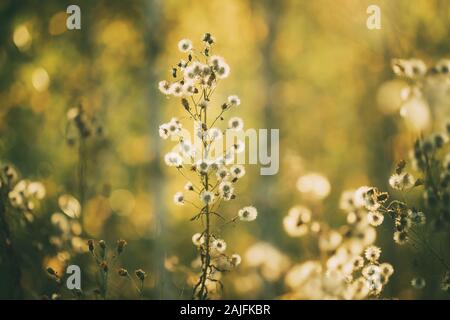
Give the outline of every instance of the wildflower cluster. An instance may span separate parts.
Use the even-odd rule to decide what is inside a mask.
[[[194,137],[195,141],[191,141],[188,131],[184,129],[181,119],[173,118],[159,127],[160,138],[176,141],[176,147],[164,156],[165,163],[170,167],[174,167],[187,180],[183,190],[176,193],[173,197],[174,204],[182,206],[188,204],[196,208],[199,212],[190,220],[201,220],[204,226],[203,230],[191,237],[200,254],[201,266],[201,274],[194,286],[194,298],[206,299],[213,286],[222,284],[216,275],[238,265],[242,259],[236,254],[226,255],[227,243],[219,237],[218,230],[212,230],[212,217],[220,219],[224,225],[237,221],[254,221],[257,216],[257,210],[251,206],[243,207],[229,222],[219,211],[219,207],[223,201],[230,201],[236,198],[236,184],[246,173],[244,166],[235,163],[236,156],[244,151],[246,145],[241,141],[234,141],[230,148],[217,147],[223,141],[229,132],[241,131],[244,127],[243,120],[238,117],[231,117],[225,129],[218,128],[226,112],[237,108],[241,102],[237,95],[229,95],[227,100],[215,106],[212,102],[212,96],[219,82],[229,76],[230,68],[225,59],[217,55],[211,55],[215,39],[208,33],[202,37],[203,47],[199,52],[195,50],[191,41],[186,39],[179,41],[178,49],[187,56],[181,60],[172,69],[173,81],[159,81],[159,88],[162,93],[180,99],[181,106],[187,114],[187,119],[194,124]],[[216,116],[210,117],[214,111]]]
[[[341,207],[347,214],[347,224],[337,229],[333,229],[324,223],[313,219],[313,214],[308,208],[301,206],[296,206],[290,209],[283,221],[286,232],[292,237],[302,237],[309,233],[317,239],[317,246],[318,254],[322,259],[307,261],[296,265],[287,273],[285,281],[290,291],[284,298],[305,299],[362,299],[370,297],[378,297],[394,271],[391,264],[380,261],[381,249],[374,245],[377,233],[375,228],[383,222],[384,215],[380,212],[381,205],[387,200],[387,195],[371,187],[362,187],[356,190],[344,192],[341,201]]]
[[[11,206],[16,209],[23,213],[25,218],[30,222],[34,220],[33,212],[41,200],[44,199],[46,192],[44,185],[41,182],[25,180],[21,180],[14,184],[14,185],[8,194],[9,201]]]
[[[23,258],[24,249],[32,250],[36,255],[43,245],[38,243],[31,243],[22,239],[29,237],[29,233],[36,231],[33,235],[37,237],[44,236],[35,228],[36,222],[39,217],[39,213],[42,201],[46,195],[46,190],[43,183],[26,179],[19,179],[19,175],[12,165],[1,165],[0,170],[0,262],[1,268],[9,278],[2,283],[2,287],[6,289],[11,295],[10,297],[18,298],[22,297],[21,275],[24,267]]]
[[[422,60],[414,59],[407,60],[395,59],[392,63],[394,74],[407,79],[409,86],[401,93],[406,103],[402,108],[408,107],[407,100],[416,99],[421,99],[430,110],[432,114],[433,133],[423,134],[416,140],[410,153],[411,168],[419,178],[415,179],[412,174],[405,171],[406,162],[402,161],[397,165],[396,171],[389,181],[390,186],[402,193],[403,201],[394,201],[389,212],[394,218],[395,226],[394,240],[400,244],[408,243],[414,248],[432,256],[444,267],[444,274],[448,273],[449,267],[445,257],[438,248],[440,242],[444,241],[450,224],[450,162],[449,143],[450,125],[448,121],[450,78],[450,60],[442,59],[429,69]],[[408,190],[419,186],[422,198],[418,205],[421,209],[408,205],[407,201],[414,200],[407,196]],[[413,287],[424,287],[426,282],[417,280],[412,282]]]

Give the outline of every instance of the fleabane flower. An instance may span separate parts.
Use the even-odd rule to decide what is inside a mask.
[[[419,225],[424,225],[426,222],[426,217],[424,213],[423,212],[419,212],[415,210],[410,210],[408,213],[408,217],[411,221],[413,223]]]
[[[193,46],[192,41],[188,39],[183,39],[178,42],[178,49],[182,52],[187,52],[191,50],[192,50]]]
[[[244,123],[242,119],[238,117],[231,117],[228,123],[228,127],[230,130],[239,131],[243,129],[244,125]]]
[[[195,148],[190,141],[189,141],[184,140],[179,143],[179,148],[181,153],[186,157],[194,157],[195,155]]]
[[[172,83],[169,89],[170,94],[171,94],[177,97],[181,97],[183,94],[183,87],[180,83],[176,82],[174,83]]]
[[[245,151],[245,144],[241,141],[237,141],[236,143],[232,145],[232,149],[234,153],[239,154]]]
[[[205,240],[202,234],[200,233],[195,233],[192,237],[192,241],[195,246],[200,246],[204,244],[204,240]]]
[[[384,215],[381,213],[377,211],[369,211],[369,213],[367,215],[367,220],[371,225],[376,227],[382,224],[384,220]]]
[[[224,58],[218,55],[214,55],[209,58],[209,62],[212,66],[213,68],[217,68],[219,65],[224,63],[225,62]]]
[[[372,245],[372,246],[367,247],[364,253],[365,256],[368,261],[373,262],[377,262],[380,257],[381,251],[381,250],[379,247],[375,246]]]
[[[182,126],[180,122],[179,122],[177,118],[173,118],[167,123],[165,123],[159,126],[159,134],[161,138],[166,139],[170,137],[177,136],[178,134],[181,130]]]
[[[231,70],[228,64],[224,62],[221,64],[220,64],[216,70],[216,75],[217,73],[218,78],[223,79],[228,77],[230,73]]]
[[[174,136],[178,134],[181,130],[182,126],[178,119],[177,118],[173,118],[167,123],[168,133],[170,136]]]
[[[215,239],[211,244],[212,249],[220,253],[224,252],[225,251],[227,246],[225,241],[221,239]]]
[[[219,158],[215,159],[215,163],[219,165],[219,167],[226,166],[224,165],[229,165],[234,162],[235,156],[234,157],[234,152],[230,151],[227,151],[224,156],[218,157]]]
[[[242,259],[240,255],[238,254],[232,254],[230,260],[231,260],[231,264],[235,267],[236,267],[241,263]]]
[[[214,55],[210,57],[209,61],[218,78],[222,79],[227,78],[230,72],[230,68],[228,64],[225,61],[223,57],[215,55]]]
[[[167,124],[163,124],[159,126],[159,135],[162,139],[166,139],[169,138],[169,125]]]
[[[390,177],[389,182],[390,186],[394,189],[401,190],[406,190],[411,189],[415,184],[415,180],[414,178],[411,174],[404,172],[399,174],[394,174]]]
[[[219,140],[223,135],[221,130],[217,128],[213,127],[208,130],[206,134],[208,140],[213,141]]]
[[[238,96],[236,95],[229,95],[227,99],[229,104],[232,106],[239,106],[241,102]]]
[[[210,167],[210,164],[205,160],[201,159],[197,161],[196,165],[196,169],[199,173],[204,174],[205,174],[209,171]]]
[[[185,81],[192,82],[198,80],[200,76],[203,69],[201,64],[197,62],[193,62],[192,64],[185,68],[183,74]]]
[[[217,179],[221,180],[225,180],[229,175],[229,172],[226,167],[220,167],[217,171],[216,173]]]
[[[394,273],[394,269],[392,265],[388,263],[383,263],[379,265],[381,273],[385,276],[389,277]]]
[[[254,221],[257,217],[258,213],[256,208],[252,206],[248,206],[239,210],[238,215],[240,220],[243,221],[249,222],[250,221]]]
[[[185,184],[184,189],[187,191],[194,191],[194,186],[192,182],[189,181]]]
[[[364,266],[364,258],[361,256],[357,256],[353,258],[351,262],[352,263],[353,271],[356,271],[360,269]]]
[[[394,234],[394,239],[395,243],[400,244],[400,245],[405,244],[408,240],[408,233],[405,231],[395,231]]]
[[[230,169],[230,174],[234,181],[244,176],[246,172],[245,173],[245,168],[241,165],[233,165]]]
[[[166,165],[170,166],[171,167],[181,167],[182,165],[182,158],[180,154],[174,152],[170,152],[166,154],[164,158],[165,160]]]
[[[201,191],[200,197],[201,201],[205,204],[210,204],[214,202],[215,198],[214,194],[212,192],[208,191],[203,191],[202,193]]]
[[[190,81],[186,81],[183,85],[182,87],[183,95],[188,96],[189,96],[193,95],[196,91],[196,90],[194,82]]]
[[[224,181],[220,183],[218,189],[219,189],[219,193],[224,199],[225,200],[230,200],[232,197],[234,190],[233,185],[231,182],[227,181]]]
[[[182,192],[179,192],[175,193],[175,194],[173,198],[174,203],[177,205],[184,205],[184,194]]]
[[[171,94],[170,90],[170,86],[171,86],[169,82],[165,80],[158,82],[158,87],[161,92],[166,95],[167,95]]]
[[[308,233],[309,229],[308,228],[308,224],[310,223],[312,214],[310,210],[303,206],[295,206],[289,210],[288,215],[284,217],[283,221],[283,225],[285,230],[287,234],[293,237],[299,237],[304,235]]]

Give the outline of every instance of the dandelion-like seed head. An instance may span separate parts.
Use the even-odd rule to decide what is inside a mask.
[[[381,253],[381,249],[379,247],[375,246],[372,245],[367,248],[366,249],[364,253],[367,260],[371,262],[377,262],[380,257]]]
[[[422,289],[426,286],[426,282],[424,278],[422,277],[414,277],[411,281],[411,286],[416,289]]]
[[[234,152],[234,153],[239,154],[243,152],[244,152],[245,148],[245,144],[241,141],[238,141],[234,144],[233,144],[232,148]]]
[[[169,82],[165,80],[163,80],[158,83],[158,87],[161,92],[166,95],[168,95],[172,92],[170,92],[170,88],[171,86]]]
[[[229,176],[229,172],[227,168],[225,167],[221,167],[217,170],[216,175],[219,180],[224,180]]]
[[[174,194],[173,200],[176,205],[184,205],[184,194],[182,192],[178,192]]]
[[[231,182],[227,181],[222,181],[219,185],[219,193],[222,197],[226,198],[230,198],[234,191],[233,185]]]
[[[258,213],[256,208],[252,206],[248,206],[239,210],[238,215],[240,220],[243,221],[254,221],[257,217]]]
[[[169,89],[170,94],[171,94],[177,97],[181,97],[183,95],[184,91],[183,90],[183,86],[178,82],[174,82],[176,83],[172,83]]]
[[[223,137],[222,132],[220,129],[216,128],[212,127],[214,128],[210,128],[207,132],[207,135],[208,139],[212,141],[218,140]]]
[[[384,219],[384,215],[378,211],[369,211],[367,215],[367,219],[370,225],[374,226],[375,227],[379,226],[383,223]]]
[[[182,52],[187,52],[191,50],[192,50],[193,46],[192,41],[188,39],[183,39],[178,42],[178,49]]]
[[[360,270],[364,265],[364,258],[361,256],[357,256],[352,259],[352,266],[354,271]]]
[[[220,253],[224,252],[225,251],[227,246],[226,242],[222,239],[215,239],[212,243],[211,245],[212,249]]]
[[[181,167],[182,165],[182,158],[179,154],[174,152],[170,152],[165,155],[165,163],[170,167]]]
[[[209,191],[203,191],[200,195],[200,197],[201,201],[205,204],[210,204],[215,201],[215,197],[213,193]]]
[[[241,102],[238,96],[236,95],[229,95],[227,99],[230,106],[239,106]]]
[[[392,175],[389,180],[389,183],[392,188],[398,190],[406,190],[410,189],[415,186],[415,181],[414,177],[410,174],[405,172],[398,174],[397,173]]]
[[[194,191],[194,186],[192,182],[189,181],[185,184],[184,189],[187,191]]]
[[[417,225],[424,225],[426,222],[426,217],[424,213],[423,212],[419,212],[415,210],[409,210],[409,218],[411,221],[413,223]]]
[[[379,267],[381,272],[384,276],[389,277],[394,273],[394,269],[392,265],[389,263],[383,263],[379,265]]]
[[[205,240],[202,234],[200,233],[195,233],[192,237],[192,241],[195,246],[199,246],[203,245]]]
[[[206,174],[208,172],[210,168],[210,164],[205,160],[202,159],[197,161],[196,166],[197,171],[202,174]]]
[[[230,169],[230,174],[233,179],[238,179],[244,176],[246,172],[244,167],[241,165],[233,165]]]
[[[240,255],[238,254],[232,254],[231,257],[231,264],[235,267],[236,267],[240,264],[242,260]]]
[[[396,243],[400,245],[406,244],[408,240],[408,236],[406,231],[395,231],[394,234],[393,238]]]
[[[287,234],[293,237],[297,237],[305,235],[309,230],[307,225],[311,220],[311,212],[308,208],[301,206],[295,206],[289,210],[288,215],[284,217],[283,221],[283,225],[285,230]]]
[[[231,117],[228,123],[228,127],[230,130],[239,131],[243,129],[244,125],[244,123],[242,119],[238,117]]]

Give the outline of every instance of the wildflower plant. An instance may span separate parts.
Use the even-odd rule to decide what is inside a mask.
[[[38,181],[33,181],[26,179],[21,179],[15,168],[11,165],[1,165],[0,172],[0,267],[9,278],[2,283],[2,289],[0,295],[6,294],[6,298],[21,298],[23,294],[23,289],[21,283],[21,277],[24,271],[25,267],[30,268],[34,267],[29,263],[25,264],[31,260],[24,257],[25,248],[38,256],[42,245],[39,241],[43,241],[45,236],[42,234],[41,230],[35,227],[36,222],[39,218],[39,213],[42,207],[42,202],[46,195],[46,190],[44,184]],[[24,239],[29,239],[30,235],[34,237],[35,241],[24,241]]]
[[[81,203],[84,204],[86,190],[87,188],[86,182],[87,178],[86,174],[88,161],[88,139],[95,137],[101,137],[103,134],[103,128],[96,116],[87,113],[82,104],[80,104],[76,107],[70,108],[67,112],[67,120],[65,132],[66,143],[71,147],[76,147],[78,156],[77,173],[79,198]]]
[[[396,75],[407,80],[409,84],[402,94],[405,100],[402,110],[408,107],[408,101],[419,97],[431,111],[432,133],[421,133],[417,138],[409,154],[410,160],[409,173],[406,161],[401,161],[397,164],[396,171],[389,180],[390,186],[402,194],[402,201],[394,201],[389,211],[395,222],[394,240],[399,244],[409,244],[420,253],[431,256],[444,268],[443,279],[449,271],[449,266],[445,252],[440,249],[447,242],[450,223],[450,153],[449,145],[450,123],[448,119],[450,83],[450,60],[442,59],[429,69],[423,61],[417,59],[394,59],[392,63],[393,70]],[[416,188],[421,196],[413,207],[410,203],[415,200],[409,193],[412,188]],[[411,282],[414,287],[425,287],[425,280],[421,282],[420,277]]]
[[[144,287],[144,282],[147,275],[142,269],[135,270],[134,274],[130,275],[127,269],[121,267],[117,267],[118,260],[127,245],[126,241],[122,239],[117,240],[115,248],[112,250],[109,249],[106,241],[100,240],[97,242],[92,239],[87,241],[89,251],[96,263],[98,272],[98,288],[94,292],[104,299],[107,298],[109,278],[111,271],[115,272],[119,277],[124,278],[131,282],[139,295],[142,299]]]
[[[244,151],[245,146],[242,141],[229,138],[231,134],[242,131],[244,127],[243,120],[238,117],[230,118],[225,129],[219,127],[223,123],[227,112],[238,108],[241,102],[238,96],[232,95],[218,105],[214,105],[213,95],[220,81],[228,77],[230,73],[230,67],[222,57],[213,54],[215,39],[211,34],[207,33],[202,37],[203,47],[199,52],[194,48],[192,41],[185,39],[178,42],[178,49],[187,56],[178,62],[172,69],[172,81],[159,81],[159,89],[166,96],[179,99],[186,116],[182,119],[174,118],[158,127],[160,138],[174,140],[177,146],[163,157],[167,166],[175,168],[186,181],[183,191],[179,191],[172,198],[176,205],[190,205],[198,211],[190,221],[202,221],[203,229],[192,237],[193,244],[197,247],[200,257],[200,274],[194,286],[193,299],[207,299],[215,286],[222,286],[219,274],[228,271],[239,264],[241,260],[237,254],[227,255],[227,243],[219,236],[220,228],[213,228],[212,219],[220,221],[222,226],[239,221],[254,221],[257,216],[257,210],[251,206],[244,207],[228,221],[220,209],[221,204],[236,198],[236,184],[246,173],[244,165],[235,164],[236,156]],[[183,126],[183,121],[194,125],[194,142],[190,138],[190,133]],[[228,142],[232,139],[232,144],[223,148],[223,142],[226,137]]]

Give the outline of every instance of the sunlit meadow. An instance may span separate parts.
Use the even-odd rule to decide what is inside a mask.
[[[449,299],[450,282],[450,72],[450,2],[437,0],[321,1],[216,1],[74,1],[81,8],[81,30],[68,30],[66,3],[4,0],[0,7],[0,299]],[[279,129],[279,171],[274,175],[260,175],[260,165],[236,163],[236,156],[249,153],[247,138],[234,142],[219,155],[210,151],[229,133],[248,129]],[[368,6],[374,4],[381,8],[381,29],[370,30],[366,25]],[[77,266],[81,272],[81,288],[69,288],[70,277]]]

